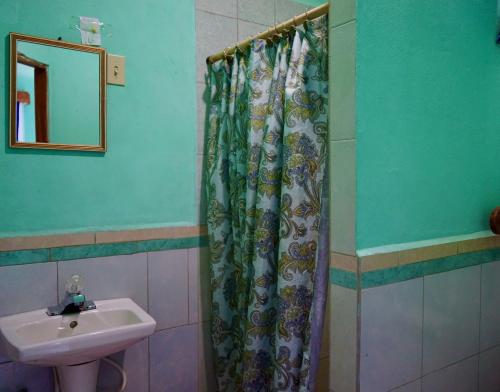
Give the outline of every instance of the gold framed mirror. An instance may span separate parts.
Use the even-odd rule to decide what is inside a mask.
[[[10,33],[10,122],[9,143],[11,148],[24,148],[93,151],[106,152],[106,52],[104,48],[90,46],[14,33]]]

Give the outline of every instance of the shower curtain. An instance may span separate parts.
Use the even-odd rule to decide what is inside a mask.
[[[313,391],[318,362],[327,289],[328,249],[327,121],[328,117],[327,16],[306,22],[302,31],[298,29],[276,41],[255,40],[245,53],[237,53],[232,62],[222,60],[210,65],[208,82],[210,91],[206,152],[207,219],[211,262],[212,315],[212,336],[215,367],[219,390],[252,392],[271,391]]]

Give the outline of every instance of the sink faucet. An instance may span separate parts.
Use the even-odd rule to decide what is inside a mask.
[[[90,310],[96,309],[96,304],[92,301],[87,301],[85,295],[81,294],[81,291],[83,287],[82,278],[78,275],[73,275],[66,283],[66,296],[64,300],[57,305],[48,307],[46,313],[50,316],[70,314]]]

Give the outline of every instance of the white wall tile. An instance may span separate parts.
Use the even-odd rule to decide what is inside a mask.
[[[260,33],[265,31],[269,29],[269,26],[241,20],[239,20],[238,23],[238,41],[240,41],[249,38],[249,37]]]
[[[199,305],[201,308],[201,321],[209,321],[211,316],[212,309],[211,290],[211,282],[210,263],[210,259],[209,248],[205,247],[206,248],[200,248],[199,254],[200,262],[200,297]]]
[[[331,217],[332,223],[330,231],[330,238],[331,249],[336,252],[350,255],[354,255],[356,251],[355,230],[356,198],[356,144],[354,140],[347,141],[336,141],[330,143],[330,150],[331,156],[330,163],[331,177],[337,179],[330,184],[331,192],[330,207],[331,205]]]
[[[423,372],[426,374],[477,353],[479,349],[479,320],[480,298],[480,266],[476,266],[424,277],[424,331],[423,354]]]
[[[0,316],[4,316],[38,309],[57,304],[57,267],[55,262],[48,263],[30,264],[23,265],[0,267]]]
[[[362,391],[385,391],[421,377],[422,313],[423,279],[419,278],[404,282],[363,290],[361,300],[360,374],[360,383]]]
[[[212,345],[210,331],[210,323],[206,322],[198,324],[198,358],[199,380],[199,385],[198,392],[212,392],[217,390],[212,350]]]
[[[354,19],[356,12],[356,0],[332,0],[330,4],[333,10],[331,17],[331,26],[337,26],[345,23]]]
[[[101,300],[126,297],[130,298],[145,310],[148,311],[147,294],[147,253],[139,253],[141,254],[125,255],[58,262],[59,292],[59,297],[62,301],[65,295],[65,283],[73,274],[77,274],[84,278],[84,286],[82,293],[86,296],[88,300]]]
[[[13,362],[0,365],[0,392],[18,392],[22,391],[35,392],[49,392],[54,390],[52,369],[48,367],[32,366],[19,363],[11,363]]]
[[[0,365],[0,391],[3,392],[13,392],[15,391],[13,387],[14,381],[14,365],[11,361],[10,363],[5,363]]]
[[[421,381],[420,379],[413,382],[406,384],[394,389],[395,390],[391,390],[391,392],[421,392]]]
[[[127,374],[127,386],[124,392],[147,392],[149,388],[149,362],[148,339],[145,339],[124,350],[109,357],[124,368]],[[104,392],[106,391],[113,392],[118,390],[122,380],[120,375],[115,368],[103,361],[101,361],[100,365],[98,383],[98,390]]]
[[[53,375],[52,368],[48,367],[34,366],[27,365],[20,363],[14,363],[14,381],[15,391],[21,391],[24,389],[30,392],[45,392],[54,390]]]
[[[335,391],[356,392],[357,374],[357,305],[357,291],[336,285],[330,285],[330,310],[331,314],[330,339],[330,388]]]
[[[425,376],[422,381],[422,392],[476,392],[478,384],[478,357],[475,356]]]
[[[303,13],[307,10],[311,8],[307,6],[291,0],[275,0],[276,4],[276,23],[280,23],[290,19]]]
[[[330,135],[331,140],[339,140],[354,139],[356,136],[356,89],[355,85],[356,81],[356,22],[354,21],[330,30],[331,41],[330,42],[329,53],[331,61],[330,66],[330,81],[331,91],[330,118],[332,131]]]
[[[275,18],[275,6],[273,0],[238,0],[238,19],[253,22],[260,24],[267,25],[273,25]]]
[[[205,75],[207,70],[206,59],[208,56],[216,53],[233,44],[237,41],[237,20],[232,18],[216,15],[202,11],[196,11],[196,18],[197,54],[197,81],[203,83],[205,80]]]
[[[188,249],[180,249],[166,251],[154,252],[148,253],[148,272],[149,294],[149,312],[157,323],[157,330],[174,327],[188,323]]]
[[[482,351],[496,345],[500,345],[500,261],[482,265],[481,280],[481,339],[480,346]]]
[[[500,391],[500,346],[497,346],[480,354],[479,365],[479,392],[496,392]]]
[[[204,172],[205,172],[204,167],[206,160],[204,155],[197,155],[197,163],[196,182],[195,186],[196,194],[195,203],[196,217],[198,224],[206,224],[207,214],[207,202],[205,189],[204,184],[205,179]]]
[[[0,364],[8,362],[10,362],[10,359],[2,353],[2,346],[0,343]]]
[[[201,299],[200,284],[200,261],[199,248],[193,248],[188,250],[188,270],[189,290],[188,294],[189,300],[189,323],[195,323],[199,322],[200,318],[199,313],[201,309],[200,303]]]
[[[189,392],[196,391],[198,386],[198,350],[197,325],[188,325],[180,327],[161,331],[151,336],[149,340],[150,360],[150,392]]]
[[[237,0],[196,0],[196,9],[210,12],[222,15],[231,17],[236,18],[237,14]]]
[[[189,322],[191,323],[205,321],[209,320],[210,314],[211,304],[209,260],[208,248],[192,248],[188,250],[189,268]]]
[[[191,248],[188,253],[189,263],[189,323],[208,321],[210,318],[211,297],[210,286],[210,264],[208,248]]]

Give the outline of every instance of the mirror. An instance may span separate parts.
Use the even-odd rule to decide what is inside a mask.
[[[11,52],[10,63],[10,147],[92,151],[106,151],[105,115],[105,61],[106,49],[12,33],[10,37]]]

